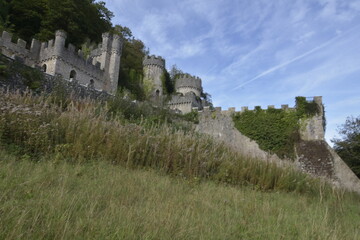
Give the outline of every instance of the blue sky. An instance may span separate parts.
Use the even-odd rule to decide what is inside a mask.
[[[327,126],[326,137],[328,141],[336,135],[337,126],[345,122],[347,115],[360,116],[360,0],[179,0],[175,1],[163,0],[105,0],[107,6],[115,15],[113,23],[129,27],[136,38],[141,39],[149,49],[151,54],[160,55],[165,58],[168,70],[174,64],[184,71],[202,78],[204,90],[212,95],[214,106],[220,106],[224,109],[235,107],[240,110],[241,106],[247,106],[251,109],[258,104],[264,108],[268,105],[274,105],[278,108],[283,104],[295,105],[295,96],[322,96],[326,108]]]

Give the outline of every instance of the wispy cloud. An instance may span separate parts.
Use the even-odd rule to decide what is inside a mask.
[[[278,65],[274,66],[259,74],[253,78],[241,84],[234,88],[234,90],[236,90],[256,80],[274,72],[286,66],[304,58],[328,46],[333,43],[341,37],[345,36],[344,35],[353,31],[359,27],[355,27],[345,33],[338,35],[314,48],[306,52],[287,61]]]
[[[142,39],[152,53],[166,58],[168,67],[175,64],[184,71],[201,76],[206,90],[212,94],[214,103],[226,106],[281,104],[292,103],[296,94],[324,95],[327,105],[335,106],[327,112],[329,118],[346,119],[345,115],[355,111],[355,107],[337,106],[338,99],[348,100],[348,95],[357,95],[360,90],[360,64],[359,47],[360,29],[352,26],[360,26],[360,0],[308,0],[276,1],[263,0],[249,1],[228,0],[224,1],[212,0],[180,0],[176,1],[158,0],[106,0],[115,12],[117,23],[130,27],[136,37]],[[331,123],[329,132],[334,132]]]

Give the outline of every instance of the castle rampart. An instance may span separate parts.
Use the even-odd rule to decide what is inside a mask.
[[[66,79],[79,82],[84,85],[89,84],[98,89],[104,90],[110,93],[116,93],[120,62],[121,53],[123,41],[118,35],[113,36],[109,34],[104,34],[101,49],[96,49],[91,52],[99,55],[92,55],[86,60],[81,50],[77,51],[75,47],[70,43],[67,48],[65,45],[67,35],[65,31],[58,30],[55,34],[55,40],[51,40],[41,43],[33,38],[30,49],[26,49],[26,41],[19,39],[16,44],[11,41],[12,35],[6,32],[3,32],[0,42],[1,53],[8,57],[21,59],[27,65],[33,67],[40,67],[45,72],[52,75],[60,75]]]
[[[145,56],[144,60],[143,61],[143,66],[147,66],[151,65],[161,67],[159,68],[165,69],[165,59],[164,59],[160,56],[150,55],[152,56]]]
[[[190,92],[194,92],[196,96],[200,97],[202,92],[202,83],[200,78],[198,77],[193,76],[189,74],[182,74],[177,80],[176,78],[175,86],[175,90],[180,93],[185,94]]]
[[[188,93],[184,95],[174,95],[171,100],[168,104],[169,108],[174,110],[178,110],[182,112],[183,113],[187,113],[191,112],[193,108],[199,109],[200,110],[202,109],[202,105],[197,96],[193,93]]]

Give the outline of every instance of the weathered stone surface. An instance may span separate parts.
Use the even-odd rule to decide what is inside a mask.
[[[62,78],[60,75],[56,77],[42,72],[43,78],[36,81],[40,81],[40,86],[32,92],[36,94],[42,93],[49,94],[56,90],[60,90],[74,98],[87,98],[101,100],[105,100],[114,97],[107,92],[94,89],[91,85],[89,86],[82,85],[75,81],[71,82]],[[16,92],[14,91],[22,92],[29,91],[28,87],[25,83],[26,79],[19,73],[14,73],[16,74],[10,76],[6,79],[0,80],[0,88],[3,91],[9,91]],[[9,61],[13,61],[10,58]],[[25,68],[27,66],[22,66]]]
[[[292,162],[280,159],[277,155],[269,153],[260,149],[257,143],[249,138],[240,133],[235,127],[232,119],[229,115],[216,112],[205,111],[199,114],[199,123],[196,127],[196,131],[213,136],[214,138],[223,142],[234,150],[242,154],[247,157],[275,163],[279,166],[293,166]]]
[[[291,167],[315,177],[323,178],[333,185],[352,191],[356,192],[360,194],[360,181],[357,177],[345,163],[327,143],[323,138],[319,138],[323,132],[322,116],[316,116],[305,123],[312,124],[319,127],[316,134],[302,134],[307,137],[299,141],[296,145],[297,156],[295,161],[284,159],[280,159],[277,155],[264,151],[259,148],[258,144],[242,134],[235,128],[230,114],[222,112],[203,111],[199,113],[199,123],[196,127],[196,131],[207,134],[224,143],[236,151],[247,157],[274,163],[281,167]],[[307,131],[313,127],[304,125],[303,131]]]
[[[37,40],[33,39],[30,49],[26,49],[26,42],[20,39],[15,44],[11,40],[11,34],[4,32],[0,38],[0,52],[4,55],[10,58],[19,60],[29,67],[38,67],[42,68],[44,72],[54,76],[59,75],[66,79],[75,79],[81,84],[86,85],[93,81],[94,88],[106,91],[113,94],[116,92],[118,80],[122,47],[123,42],[121,38],[116,35],[104,34],[102,43],[99,49],[92,51],[88,59],[85,59],[81,51],[76,52],[75,47],[70,44],[66,49],[65,44],[67,34],[60,30],[55,32],[55,39],[50,41],[41,43]]]

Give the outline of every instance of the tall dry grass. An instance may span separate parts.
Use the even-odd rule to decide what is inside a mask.
[[[8,94],[2,94],[0,102],[0,135],[2,144],[18,148],[20,154],[32,158],[47,155],[58,161],[64,161],[80,163],[102,160],[132,168],[149,168],[173,175],[198,181],[208,179],[236,185],[249,185],[262,190],[276,190],[314,194],[324,193],[331,194],[332,190],[329,186],[294,170],[279,168],[272,164],[246,158],[232,151],[223,145],[214,141],[210,138],[191,131],[183,131],[168,123],[157,124],[145,118],[138,124],[130,123],[124,120],[123,115],[108,111],[110,106],[89,101],[74,101],[68,102],[66,108],[58,104],[53,104],[52,98],[36,97],[30,95]]]

